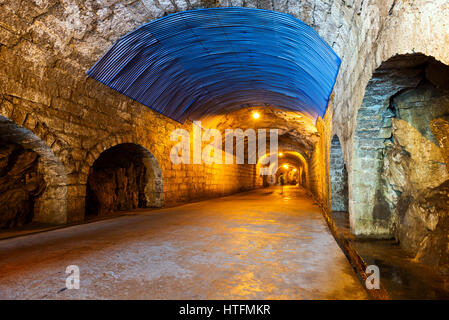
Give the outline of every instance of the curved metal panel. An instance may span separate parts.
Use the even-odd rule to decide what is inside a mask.
[[[304,113],[315,119],[324,115],[341,62],[339,58],[314,30],[301,21],[287,14],[259,9],[233,7],[193,10],[176,13],[145,24],[118,40],[110,49],[88,72],[89,76],[164,115],[181,122],[208,114],[217,113],[228,107],[243,104],[267,104]]]

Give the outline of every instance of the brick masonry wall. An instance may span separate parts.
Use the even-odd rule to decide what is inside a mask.
[[[331,197],[329,168],[330,166],[330,153],[332,122],[333,109],[332,100],[331,101],[327,111],[323,119],[319,118],[316,124],[317,129],[320,136],[320,139],[309,161],[309,168],[310,190],[316,199],[327,213],[331,210]]]
[[[121,95],[86,76],[87,67],[92,61],[82,67],[74,65],[70,59],[52,55],[56,44],[31,31],[34,12],[25,12],[32,9],[32,5],[27,4],[17,12],[2,7],[0,11],[1,30],[2,34],[0,50],[0,115],[27,129],[49,147],[65,170],[68,205],[67,221],[77,221],[83,219],[86,184],[90,167],[103,151],[121,143],[134,143],[147,149],[157,160],[162,172],[163,184],[163,204],[167,206],[202,198],[224,195],[253,188],[257,185],[254,165],[174,165],[169,161],[170,149],[176,143],[169,140],[170,133],[176,128],[182,128],[191,131],[192,123],[179,124]],[[53,202],[62,201],[61,195],[55,194],[46,201]],[[48,174],[47,183],[52,185],[52,177]]]
[[[332,211],[348,211],[348,176],[339,139],[337,135],[334,135],[331,142],[330,161],[330,168],[331,190],[331,207]]]

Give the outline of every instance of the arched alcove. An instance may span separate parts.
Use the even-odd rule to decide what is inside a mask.
[[[56,157],[49,146],[29,130],[17,125],[5,117],[0,116],[0,228],[10,228],[23,226],[31,223],[48,224],[62,224],[67,222],[67,178],[64,166]]]
[[[331,141],[330,160],[330,170],[331,192],[332,211],[343,212],[348,211],[348,175],[341,147],[340,140],[336,134]]]
[[[130,143],[123,143],[110,148],[101,153],[90,169],[86,191],[86,217],[105,215],[114,211],[133,210],[137,208],[158,207],[162,207],[162,173],[156,158],[145,148],[136,144]]]
[[[432,126],[435,122],[443,123],[449,121],[449,67],[431,57],[420,54],[397,55],[383,63],[374,73],[366,89],[365,97],[357,115],[357,126],[354,137],[353,159],[351,192],[352,196],[351,227],[355,235],[379,238],[396,238],[404,249],[420,260],[436,266],[444,259],[445,254],[435,253],[447,244],[445,224],[445,217],[448,210],[446,191],[449,178],[444,157],[445,148],[442,142],[448,133],[443,134],[444,127]]]
[[[407,194],[411,195],[430,187],[436,187],[446,180],[447,174],[444,163],[438,150],[438,144],[430,129],[431,120],[449,116],[448,93],[448,83],[449,67],[430,57],[420,54],[395,56],[382,64],[374,73],[367,86],[364,99],[357,115],[357,125],[354,137],[353,159],[351,192],[353,204],[351,215],[351,223],[354,234],[377,237],[390,237],[394,236],[397,214],[402,215],[408,208]]]

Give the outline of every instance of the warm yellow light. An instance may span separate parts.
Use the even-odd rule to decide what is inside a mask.
[[[286,164],[282,166],[286,169],[288,169],[288,165]]]
[[[298,171],[297,170],[296,167],[293,171],[294,172]]]
[[[254,119],[259,119],[260,118],[260,114],[258,112],[254,112],[252,115]]]
[[[280,151],[279,156],[282,156],[284,154],[281,152]]]

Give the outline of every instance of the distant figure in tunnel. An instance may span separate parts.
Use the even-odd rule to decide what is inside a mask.
[[[279,182],[281,186],[284,186],[285,185],[285,181],[284,174],[280,174],[279,178]]]
[[[279,178],[279,182],[282,187],[281,195],[282,193],[283,195],[283,188],[285,184],[285,180],[283,172],[282,174],[280,174]]]

